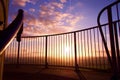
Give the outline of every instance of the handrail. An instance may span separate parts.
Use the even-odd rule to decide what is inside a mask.
[[[99,12],[97,20],[97,23],[100,24],[100,21],[99,21],[102,13],[108,8],[113,6],[119,3],[120,1],[119,0],[105,7]]]
[[[112,16],[113,18],[112,14],[112,10],[113,6],[117,5],[116,6],[117,10],[117,16],[119,21],[119,15],[118,17],[119,13],[118,15],[118,10],[117,6],[120,1],[120,0],[117,1],[107,6],[101,10],[98,16],[97,21],[99,29],[102,39],[106,52],[108,59],[112,68],[113,73],[113,77],[112,75],[111,80],[118,80],[119,64],[120,66],[119,62],[119,58],[120,60],[119,55],[117,55],[118,59],[116,57],[115,43],[117,43],[118,43],[116,39],[116,42],[114,40],[114,34],[116,36],[118,36],[113,33],[116,32],[112,30],[114,29],[113,26],[112,21],[113,23]],[[109,53],[106,41],[101,27],[100,18],[102,14],[104,11],[107,11],[108,19],[109,30],[110,40],[111,54],[111,55],[110,57],[110,53]],[[120,47],[116,46],[117,49]]]
[[[106,43],[104,35],[101,27],[100,18],[103,12],[107,9],[119,3],[120,1],[119,0],[109,5],[102,9],[98,15],[97,21],[99,30],[100,30],[100,32],[103,42],[106,52],[106,53],[108,57],[108,59],[112,67],[112,61],[110,57],[109,51],[107,47],[107,43]]]
[[[3,52],[8,46],[17,34],[19,31],[23,23],[23,10],[21,9],[19,9],[17,17],[15,18],[13,22],[9,25],[8,26],[5,30],[1,31],[0,32],[0,56]]]

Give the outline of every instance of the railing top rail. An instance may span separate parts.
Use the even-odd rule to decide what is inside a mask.
[[[120,1],[120,0],[117,1],[105,7],[99,12],[97,20],[98,25],[100,25],[100,18],[102,13],[107,9],[119,3]]]

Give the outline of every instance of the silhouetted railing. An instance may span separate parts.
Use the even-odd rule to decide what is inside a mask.
[[[113,28],[115,36],[114,37],[115,47],[114,47],[117,53],[120,52],[120,47],[119,49],[120,43],[120,24],[118,4],[119,1],[117,1],[111,5],[110,5],[101,11],[98,17],[98,26],[81,30],[65,33],[51,35],[39,36],[28,36],[22,37],[22,40],[20,44],[18,45],[15,39],[14,40],[7,49],[6,51],[5,62],[7,64],[17,64],[21,65],[23,64],[42,65],[46,67],[46,68],[50,66],[59,67],[72,67],[76,69],[81,68],[95,69],[104,70],[108,70],[112,68],[112,61],[111,57],[113,57],[114,58],[112,53],[111,42],[112,42],[111,35],[109,35],[111,31],[110,32],[109,26],[111,25],[115,28]],[[117,17],[114,17],[114,14],[113,17],[113,21],[109,22],[109,19],[107,23],[108,24],[100,24],[100,18],[103,11],[107,9],[108,7],[110,11],[110,8],[113,9],[112,13],[115,13],[113,12],[117,11],[115,16],[117,15]],[[117,4],[116,7],[112,8],[110,7],[114,5],[113,4]],[[117,56],[118,58],[116,59],[119,59],[119,56]],[[19,45],[19,49],[18,51],[18,47]],[[105,20],[105,15],[104,18]],[[18,53],[19,50],[19,55]],[[99,31],[100,29],[100,33]],[[102,38],[101,36],[102,34]]]
[[[2,31],[0,31],[0,56],[2,54],[11,42],[15,37],[19,31],[23,23],[23,10],[20,9],[18,12],[18,14],[16,18],[14,20],[9,26],[8,24],[8,27]]]
[[[111,68],[108,60],[107,57],[104,46],[103,46],[101,37],[99,31],[98,26],[94,27],[77,31],[60,34],[51,35],[41,36],[30,36],[22,37],[22,40],[20,44],[20,50],[19,59],[19,63],[17,61],[18,49],[18,45],[15,39],[14,40],[7,49],[6,51],[5,62],[6,64],[27,64],[42,65],[47,67],[51,66],[60,67],[72,67],[87,68],[105,70],[107,70]],[[105,24],[101,26],[105,35],[105,40],[107,41],[107,45],[109,50],[109,52],[111,52],[110,45],[108,26],[108,24]],[[119,33],[118,24],[117,26],[118,21],[116,21],[112,24],[116,25],[118,37],[120,36],[118,33]]]
[[[113,74],[111,80],[118,80],[118,74],[120,71],[120,56],[119,41],[120,41],[119,38],[118,33],[120,33],[120,31],[117,32],[117,30],[120,30],[120,25],[119,21],[116,25],[116,23],[113,24],[114,19],[115,20],[119,20],[118,21],[120,20],[119,16],[120,16],[119,12],[120,14],[119,8],[120,0],[117,0],[117,1],[109,5],[102,9],[98,15],[98,19],[97,20],[99,29],[102,37],[102,41],[103,41],[107,56],[111,66]],[[109,48],[108,47],[106,43],[105,37],[103,31],[101,27],[101,23],[100,20],[103,13],[104,15],[105,11],[107,15],[106,16],[108,20],[107,19],[108,23],[109,33],[110,39],[109,37],[110,41],[110,46],[111,52],[108,51]]]

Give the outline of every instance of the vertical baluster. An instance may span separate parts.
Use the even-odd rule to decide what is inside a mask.
[[[117,55],[116,53],[117,58],[118,70],[120,71],[119,67],[120,69],[120,58],[119,45],[118,39],[117,28],[117,23],[114,23],[114,27],[113,25],[114,29],[115,38],[116,50]]]
[[[45,68],[48,68],[47,57],[47,49],[48,45],[47,41],[48,37],[46,35],[45,40]]]
[[[20,42],[18,42],[18,50],[17,61],[17,66],[19,66],[19,62],[20,54]]]
[[[83,37],[84,41],[84,54],[83,52],[84,56],[84,67],[86,67],[86,62],[87,64],[86,59],[86,45],[85,41],[86,43],[85,35],[85,31],[83,31],[83,35],[84,39]]]
[[[68,43],[69,41],[68,45],[69,43],[68,47],[69,45],[69,66],[71,66],[71,52],[70,48],[71,48],[70,42],[70,38],[71,32],[68,36],[68,41],[69,39]]]
[[[87,31],[87,46],[88,50],[87,48],[88,52],[87,50],[88,54],[87,57],[88,65],[87,63],[88,66],[86,67],[90,67],[90,59],[91,57],[89,51],[89,38],[88,29]]]
[[[74,65],[74,61],[75,63],[74,58],[74,52],[73,49],[74,49],[73,45],[74,47],[73,42],[73,33],[71,33],[71,51],[72,63],[73,67]]]
[[[92,37],[93,39],[92,34],[91,30],[92,30],[91,28],[90,33],[90,39],[91,51],[91,58],[92,60],[91,65],[92,69],[94,67],[94,63],[93,60],[94,62],[93,57],[93,45],[92,41],[93,43]]]
[[[59,41],[59,46],[60,44],[59,48],[59,52],[60,56],[59,58],[61,66],[62,66],[62,62],[61,59],[62,55],[61,48],[62,50],[61,41],[62,38],[61,37],[61,34],[58,39]]]
[[[116,56],[115,48],[114,37],[113,29],[112,18],[112,12],[111,8],[109,8],[107,9],[108,21],[109,28],[110,40],[111,47],[112,61],[112,65],[113,73],[113,77],[117,77],[118,67],[117,69]]]
[[[99,67],[97,65],[97,61],[96,48],[96,34],[95,36],[96,32],[95,34],[95,29],[93,29],[94,35],[94,59],[95,63],[93,64],[95,64],[95,68]]]
[[[78,71],[79,69],[77,62],[77,54],[76,41],[76,32],[74,32],[74,48],[75,60],[75,71]]]
[[[84,63],[83,60],[84,62],[83,58],[84,59],[83,55],[84,57],[83,53],[84,55],[84,50],[83,45],[84,47],[83,42],[83,34],[81,30],[81,55],[82,59],[81,57],[82,61],[81,67],[84,67]]]

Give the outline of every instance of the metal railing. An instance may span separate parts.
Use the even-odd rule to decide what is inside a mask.
[[[120,14],[119,7],[120,1],[118,0],[117,1],[109,5],[102,9],[98,15],[98,19],[97,20],[99,29],[102,37],[102,41],[103,41],[107,56],[109,61],[112,68],[113,75],[111,79],[112,80],[118,80],[118,74],[120,71],[119,67],[120,69],[120,56],[119,41],[120,41],[119,38],[118,33],[119,33],[120,33],[120,31],[118,32],[117,31],[118,30],[120,30],[120,25],[119,21],[117,24],[115,24],[111,23],[115,20],[119,20],[118,21],[120,20],[119,16],[120,16],[119,12]],[[106,43],[105,37],[103,31],[101,27],[101,23],[100,20],[103,13],[104,15],[105,10],[106,12],[108,21],[109,33],[110,39],[109,37],[110,41],[110,46],[111,52],[108,51],[108,47]],[[118,29],[117,28],[118,25]]]
[[[101,37],[99,31],[98,26],[90,28],[81,30],[78,31],[65,33],[52,35],[40,36],[30,36],[22,37],[22,39],[20,45],[20,49],[19,60],[17,63],[18,55],[18,44],[16,40],[14,38],[14,40],[6,50],[5,61],[6,64],[28,64],[43,65],[46,67],[52,66],[59,67],[74,67],[94,69],[107,70],[111,68],[108,60],[107,57],[104,46],[103,46]],[[110,45],[109,35],[108,28],[108,24],[105,24],[101,26],[105,35],[105,39],[106,39],[109,51],[110,52],[111,52]],[[118,21],[116,21],[112,23],[117,25]],[[118,33],[120,31],[117,31],[118,37],[120,36]]]
[[[98,23],[98,25],[102,38],[104,44],[108,59],[109,59],[111,65],[113,65],[113,63],[117,62],[112,60],[116,60],[114,59],[113,58],[117,58],[114,56],[116,55],[115,52],[115,43],[118,44],[118,40],[117,42],[118,38],[116,32],[117,32],[116,29],[117,24],[115,24],[115,25],[111,23],[115,20],[120,20],[119,17],[120,16],[119,13],[120,13],[119,10],[119,3],[120,1],[119,0],[109,5],[102,9],[98,15],[97,21]],[[100,21],[102,14],[106,13],[104,12],[106,11],[108,21],[109,29],[110,39],[111,43],[110,41],[111,45],[112,53],[111,52],[112,55],[112,59],[111,59],[110,54],[107,47],[103,32],[101,26],[101,22]],[[116,45],[117,50],[118,48],[117,53],[119,57],[119,45]],[[118,21],[118,28],[119,26],[118,30],[120,28],[120,24]],[[116,41],[114,41],[114,40],[114,34],[116,38],[115,37]],[[119,61],[119,58],[118,59]]]
[[[52,66],[57,67],[72,67],[76,69],[81,68],[96,69],[103,70],[107,70],[111,69],[111,61],[110,61],[112,56],[111,51],[112,53],[111,45],[111,41],[109,33],[110,33],[109,26],[109,22],[107,23],[102,25],[100,24],[97,26],[81,30],[65,33],[51,35],[39,36],[26,36],[22,37],[22,40],[19,46],[15,39],[14,40],[6,50],[5,60],[5,64],[18,64],[22,65],[23,64],[42,65],[46,67]],[[120,27],[119,25],[120,19],[118,19],[111,22],[111,23],[115,29],[114,33],[116,34],[117,43],[116,46],[120,46]],[[102,33],[104,37],[104,41],[103,40],[103,36],[101,39],[101,31],[99,32],[100,28],[102,31]],[[120,51],[120,48],[115,48],[119,51]],[[102,43],[105,41],[105,45]],[[19,50],[19,55],[18,52],[18,48]],[[119,10],[116,8],[115,8],[115,9]],[[17,47],[20,46],[19,48]],[[107,52],[106,50],[107,47]],[[104,46],[106,45],[106,47]]]

